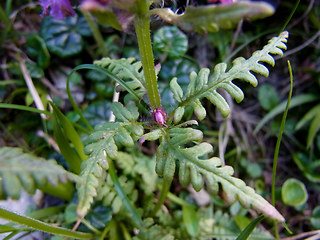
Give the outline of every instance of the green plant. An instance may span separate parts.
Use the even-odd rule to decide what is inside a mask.
[[[89,234],[63,229],[42,228],[43,223],[27,218],[22,221],[20,217],[11,214],[6,219],[43,231],[65,236],[104,239],[105,237],[131,239],[135,228],[140,229],[134,239],[149,239],[154,236],[163,239],[183,239],[195,237],[202,239],[200,230],[202,226],[196,220],[198,214],[192,204],[186,203],[182,199],[175,200],[182,208],[182,218],[179,209],[173,210],[178,216],[171,217],[160,211],[169,193],[172,182],[176,174],[182,186],[191,185],[197,192],[205,187],[213,195],[217,195],[221,186],[227,202],[239,201],[245,208],[252,208],[282,223],[285,219],[273,206],[240,179],[233,176],[233,167],[224,165],[221,159],[212,156],[213,147],[208,143],[202,142],[203,132],[196,128],[198,122],[187,117],[193,113],[200,121],[205,119],[207,112],[201,101],[207,99],[218,108],[224,118],[230,114],[230,107],[218,90],[223,88],[238,102],[243,101],[244,95],[240,87],[234,84],[232,80],[241,79],[257,87],[258,81],[254,72],[268,77],[269,71],[263,63],[274,65],[275,61],[272,55],[283,55],[289,32],[283,32],[277,37],[272,38],[262,50],[257,51],[248,59],[240,57],[235,59],[229,70],[226,63],[217,64],[212,72],[207,68],[202,68],[198,73],[194,71],[190,73],[188,85],[182,87],[175,76],[170,82],[170,89],[176,105],[171,111],[163,108],[159,92],[150,35],[150,16],[155,15],[186,30],[193,30],[197,32],[217,31],[221,28],[230,28],[243,17],[265,17],[274,11],[268,4],[243,2],[227,5],[200,7],[188,7],[183,15],[176,14],[167,8],[150,7],[155,1],[140,0],[132,1],[109,1],[105,3],[86,1],[82,4],[82,11],[90,10],[101,23],[107,23],[118,29],[127,30],[128,23],[133,22],[137,36],[141,62],[133,58],[116,60],[108,58],[103,58],[91,64],[80,65],[73,70],[68,77],[67,88],[69,99],[81,121],[80,125],[75,125],[50,101],[52,112],[40,111],[50,117],[53,133],[60,151],[70,167],[70,172],[63,170],[61,173],[69,185],[72,181],[76,182],[78,206],[66,208],[77,214],[78,223],[82,222],[93,234]],[[70,80],[75,72],[84,69],[96,70],[118,83],[124,93],[123,103],[113,102],[110,108],[116,120],[92,126],[73,98],[70,89]],[[50,32],[51,24],[57,24],[64,29],[68,29],[70,19],[64,22],[46,18],[42,34],[49,50],[61,56],[75,54],[82,50],[81,36],[89,35],[87,29],[80,29],[76,21],[72,32]],[[113,217],[109,222],[100,226],[93,226],[88,219],[95,203],[112,208]],[[23,170],[18,172],[19,179],[9,176],[10,170],[2,169],[1,174],[6,187],[21,181],[21,187],[31,191],[36,187],[41,188],[41,183],[32,188],[28,185],[36,176],[27,174]],[[154,159],[147,157],[137,150],[139,146],[155,140],[159,142]],[[23,153],[19,149],[7,148],[1,151],[16,153],[8,156],[13,159],[40,159]],[[254,227],[264,217],[260,217],[248,226],[238,239],[247,239]],[[67,42],[58,42],[67,38],[77,38],[77,47],[68,46]],[[161,187],[156,187],[154,170],[162,179]],[[153,203],[155,188],[162,189],[154,207]],[[171,52],[167,55],[173,58],[178,57],[187,50],[183,49],[176,53]],[[3,192],[5,196],[17,196],[19,193],[11,193],[8,188]],[[184,228],[176,228],[176,220],[184,221]],[[142,198],[139,202],[137,189],[143,191]],[[46,168],[53,168],[52,162],[45,162]],[[38,60],[42,67],[46,67],[46,61]],[[14,106],[22,110],[31,110],[31,108]],[[85,135],[83,142],[77,129]],[[1,103],[0,107],[13,107]],[[3,231],[12,232],[12,227]],[[160,44],[159,51],[164,51]],[[6,213],[0,211],[1,217]]]

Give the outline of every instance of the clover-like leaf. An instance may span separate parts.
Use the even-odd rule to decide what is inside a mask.
[[[32,35],[28,37],[27,38],[27,49],[26,49],[29,55],[37,59],[37,61],[38,65],[42,68],[47,68],[50,62],[50,55],[46,45],[44,41],[40,36],[36,35]]]
[[[155,32],[153,38],[153,42],[154,50],[157,51],[167,54],[171,58],[178,58],[182,56],[187,52],[188,46],[188,39],[186,35],[182,32],[175,26],[164,26]]]
[[[83,36],[91,36],[91,31],[84,18],[78,15],[73,16],[75,17],[68,17],[62,20],[57,20],[51,17],[46,17],[43,19],[40,34],[46,43],[49,50],[54,53],[63,58],[77,54],[81,52],[83,48]]]

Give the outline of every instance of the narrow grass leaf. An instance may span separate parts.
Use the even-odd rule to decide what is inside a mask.
[[[82,161],[79,156],[71,147],[65,135],[62,131],[59,125],[58,121],[58,117],[55,113],[52,119],[54,136],[56,141],[63,156],[68,163],[70,167],[71,170],[77,174],[79,174],[81,170],[80,169],[80,165]]]
[[[53,111],[55,115],[59,121],[63,129],[64,134],[72,143],[79,156],[82,161],[86,159],[87,159],[87,155],[84,154],[84,146],[82,142],[78,133],[77,133],[69,119],[58,109],[54,103],[50,102],[51,105],[53,109]]]
[[[248,239],[250,235],[259,223],[264,219],[264,215],[262,215],[258,217],[252,221],[251,222],[240,234],[236,239],[237,240],[246,240]]]
[[[29,107],[27,106],[14,104],[0,103],[0,108],[9,109],[14,109],[19,110],[32,112],[37,113],[44,114],[48,116],[50,116],[53,114],[48,111],[43,110],[39,110],[39,109],[33,107]]]
[[[2,208],[0,208],[0,218],[29,227],[39,231],[42,231],[47,233],[69,237],[75,239],[90,239],[94,238],[94,234],[88,233],[73,231],[69,229],[54,226],[38,220],[28,217],[23,216],[9,211]]]
[[[255,134],[269,121],[278,115],[284,112],[285,109],[287,104],[287,100],[285,100],[276,107],[265,116],[259,123],[254,130],[254,134]],[[318,100],[319,100],[319,96],[312,94],[301,94],[301,95],[294,97],[291,99],[291,103],[289,109],[291,109],[298,106]]]
[[[320,112],[318,112],[318,113],[315,117],[311,123],[308,133],[307,142],[307,146],[309,149],[315,137],[317,132],[319,131],[320,127]]]

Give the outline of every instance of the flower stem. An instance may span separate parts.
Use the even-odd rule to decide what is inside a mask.
[[[154,64],[154,59],[153,55],[152,48],[150,33],[150,20],[148,12],[149,8],[147,1],[140,0],[137,5],[139,6],[136,13],[134,24],[137,37],[141,60],[143,67],[144,74],[146,82],[146,87],[150,103],[153,109],[159,108],[161,104],[158,90]]]
[[[279,133],[275,149],[273,164],[272,184],[271,189],[272,205],[275,206],[275,188],[276,176],[277,164],[279,152],[282,136],[284,130],[286,119],[290,104],[292,95],[293,87],[293,77],[291,65],[289,61],[287,61],[288,63],[289,72],[290,76],[290,89],[286,108],[283,115],[282,119]],[[276,239],[280,239],[279,232],[277,225],[277,221],[275,219],[274,223],[275,233]]]
[[[100,31],[97,25],[92,18],[92,16],[88,11],[82,10],[81,11],[87,22],[93,34],[95,40],[98,45],[99,48],[103,55],[103,57],[106,57],[108,55],[108,51],[104,43],[104,41]]]
[[[158,201],[151,214],[152,217],[156,215],[156,214],[163,204],[165,202],[167,195],[169,192],[171,186],[172,180],[168,179],[164,179],[163,182],[161,189],[160,195]]]

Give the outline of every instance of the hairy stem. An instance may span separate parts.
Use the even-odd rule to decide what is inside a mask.
[[[146,82],[146,87],[150,103],[153,108],[159,108],[161,103],[158,90],[154,64],[154,59],[153,55],[152,48],[150,33],[150,21],[149,17],[148,12],[149,5],[146,0],[140,0],[137,4],[136,15],[134,23],[136,33],[137,37],[139,50],[145,78]]]

